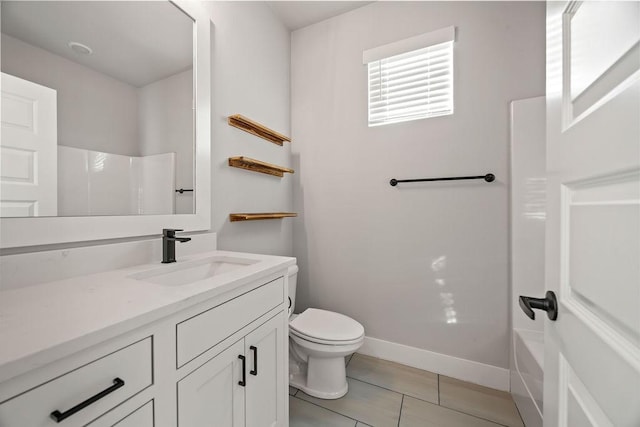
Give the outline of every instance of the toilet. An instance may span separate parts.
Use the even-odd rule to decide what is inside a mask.
[[[348,390],[348,385],[346,380],[345,357],[355,352],[362,346],[364,339],[364,327],[358,322],[345,315],[325,310],[310,308],[299,314],[294,314],[298,266],[291,266],[288,271],[289,301],[289,381],[290,385],[301,390],[307,394],[321,399],[336,399],[345,395]]]

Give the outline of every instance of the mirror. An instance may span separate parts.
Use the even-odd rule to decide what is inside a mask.
[[[0,217],[60,216],[194,214],[194,83],[193,61],[194,20],[169,1],[1,1],[2,136],[0,143]]]
[[[138,44],[138,42],[124,42],[120,37],[133,27],[148,32],[158,18],[151,14],[151,8],[162,5],[169,7],[175,18],[187,18],[189,36],[192,49],[190,55],[192,59],[192,92],[184,96],[193,101],[189,114],[192,132],[187,141],[181,141],[182,146],[190,146],[194,157],[185,163],[191,163],[190,182],[193,193],[175,194],[181,183],[176,180],[177,188],[172,189],[176,197],[190,197],[186,214],[178,212],[179,202],[175,203],[176,213],[138,211],[133,213],[105,212],[83,216],[17,216],[16,209],[23,215],[29,207],[14,205],[15,210],[7,217],[0,217],[0,247],[3,253],[12,253],[25,249],[4,249],[55,244],[160,235],[163,228],[174,228],[189,231],[209,230],[211,222],[210,166],[211,138],[211,44],[212,24],[209,12],[202,3],[184,0],[175,0],[171,2],[147,1],[107,2],[79,1],[55,2],[72,8],[71,16],[75,16],[77,8],[86,3],[99,6],[129,6],[138,11],[138,15],[117,13],[111,36],[104,36],[102,21],[94,19],[103,16],[108,12],[96,14],[91,22],[80,26],[90,30],[87,34],[96,34],[98,40],[109,37],[107,45],[114,50],[125,52],[125,44]],[[0,156],[0,176],[3,181],[10,181],[4,177],[12,177],[13,182],[21,180],[25,188],[31,183],[47,183],[41,177],[35,166],[29,169],[28,164],[35,165],[39,159],[46,159],[46,154],[38,155],[28,149],[24,149],[9,162],[4,152]],[[159,95],[150,101],[158,114],[165,112],[162,120],[155,120],[165,127],[153,128],[141,126],[154,140],[171,134],[168,127],[173,121],[162,108],[176,100],[175,96],[163,98]],[[22,107],[14,110],[18,112],[10,116],[2,126],[2,140],[4,145],[6,129],[18,128],[38,117],[38,111],[29,103],[22,102]],[[53,2],[16,2],[2,1],[0,5],[2,18],[2,32],[6,30],[5,19],[10,20],[8,10],[16,4],[33,4],[41,6]],[[105,148],[92,149],[79,147],[88,151],[107,153],[102,155],[93,154],[91,167],[106,168],[110,158]],[[171,175],[163,165],[150,161],[151,165],[139,165],[138,175],[159,168],[162,180]],[[68,42],[75,42],[86,45],[97,54],[98,48],[89,41],[73,39],[66,42],[67,54],[74,54],[73,48],[82,52],[85,48],[75,45],[70,48]],[[124,69],[134,61],[130,58],[121,56],[109,61],[114,69]],[[154,42],[145,44],[150,50],[163,52],[168,42],[154,35]],[[89,121],[78,114],[71,119],[77,127],[70,133],[84,131]],[[104,198],[106,205],[123,202],[121,194],[117,195],[107,192]],[[123,196],[133,198],[147,188],[133,185],[128,181],[128,189],[134,189]],[[32,128],[39,132],[50,126],[58,127],[58,118]],[[25,101],[19,97],[6,97],[3,93],[2,107],[3,113],[8,101]],[[0,199],[14,201],[12,195],[0,186]],[[36,23],[64,19],[58,16],[47,15],[45,19],[39,19]],[[109,134],[116,135],[118,124],[108,123]],[[115,146],[111,137],[102,141],[111,149]],[[73,180],[81,189],[84,195],[86,182]],[[180,176],[180,163],[176,162],[176,179]],[[3,68],[5,49],[3,32],[2,61]],[[57,140],[52,153],[57,153],[59,148]],[[57,138],[62,138],[61,129],[56,129]],[[30,30],[36,24],[23,24]],[[81,79],[75,79],[70,84],[79,84]],[[159,64],[154,63],[151,68],[160,68]],[[93,91],[91,85],[83,91]],[[138,205],[145,203],[136,198]],[[88,193],[87,197],[94,197],[93,193]],[[88,181],[94,187],[95,181]],[[123,176],[116,177],[125,180]]]

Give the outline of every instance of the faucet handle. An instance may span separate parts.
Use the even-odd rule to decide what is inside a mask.
[[[168,237],[175,237],[175,232],[184,231],[183,229],[163,229],[163,236]]]

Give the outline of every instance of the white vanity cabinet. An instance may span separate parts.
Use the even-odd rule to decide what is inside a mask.
[[[167,309],[166,314],[146,323],[134,323],[130,329],[117,324],[120,334],[87,346],[79,351],[0,383],[0,427],[80,427],[201,427],[206,425],[242,427],[288,427],[287,350],[288,343],[285,266],[248,281],[243,281],[210,298],[201,299],[191,304],[182,300],[178,310]]]
[[[206,420],[215,420],[215,426],[244,426],[245,422],[244,417],[245,401],[244,388],[238,384],[241,376],[238,355],[244,354],[244,340],[240,340],[230,347],[178,382],[178,425],[182,427],[207,425]]]
[[[283,362],[283,342],[286,332],[280,313],[263,324],[178,382],[178,427],[199,427],[213,424],[218,427],[237,427],[286,426],[286,417],[284,400],[287,396],[283,371],[285,366]]]
[[[288,395],[286,384],[287,373],[285,355],[287,332],[286,316],[283,305],[285,298],[284,278],[279,278],[186,320],[177,325],[177,364],[181,366],[196,358],[202,359],[203,352],[208,352],[212,356],[178,382],[178,427],[200,427],[214,420],[216,426],[239,427],[286,426],[285,400]],[[245,334],[219,353],[215,351],[220,342],[237,330],[239,325],[247,325],[242,330]],[[280,311],[273,315],[273,309]],[[213,347],[213,351],[206,348]]]
[[[245,393],[246,419],[245,427],[278,426],[288,425],[288,415],[285,411],[286,406],[284,400],[288,398],[288,369],[287,364],[282,362],[288,357],[287,347],[288,343],[288,326],[282,315],[278,315],[254,330],[245,339],[245,350],[247,370],[247,375]]]
[[[153,427],[154,423],[153,401],[150,401],[113,425],[113,427]],[[87,427],[94,427],[91,425]]]
[[[85,427],[154,427],[154,401],[151,400],[135,410],[121,418],[120,418],[122,414],[117,415],[118,420],[114,422],[108,415],[106,415],[91,423]]]
[[[152,338],[148,337],[123,348],[119,349],[98,359],[21,393],[0,404],[0,427],[39,427],[63,425],[83,425],[124,402],[152,385],[153,378],[152,367]]]

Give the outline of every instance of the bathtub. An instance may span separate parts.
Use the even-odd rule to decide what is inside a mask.
[[[510,247],[511,255],[511,308],[512,334],[510,354],[510,379],[511,393],[527,427],[542,427],[542,409],[544,352],[544,316],[538,315],[534,320],[527,317],[520,308],[518,301],[520,295],[544,297],[545,269],[546,186],[546,104],[544,96],[521,100],[516,100],[511,103],[511,166],[510,211],[511,225]]]
[[[526,427],[543,427],[543,383],[544,361],[544,333],[536,331],[521,329],[514,329],[513,344],[513,352],[516,369],[511,371],[511,393],[523,419]]]

